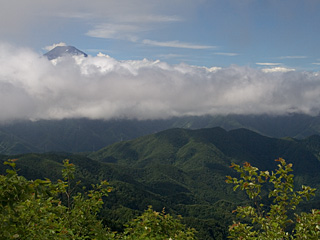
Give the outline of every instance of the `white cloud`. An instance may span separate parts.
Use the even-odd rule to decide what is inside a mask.
[[[86,33],[87,36],[99,38],[114,39],[124,39],[132,41],[136,41],[137,39],[136,35],[137,33],[145,30],[145,29],[137,25],[129,24],[99,24],[101,25],[97,25],[94,29],[90,30]]]
[[[217,52],[213,54],[215,54],[215,55],[230,56],[236,56],[240,54],[236,53],[232,53],[222,52]]]
[[[155,46],[164,47],[180,48],[193,49],[213,49],[217,47],[215,46],[201,45],[189,43],[177,41],[157,41],[146,39],[145,38],[142,42],[143,44]]]
[[[295,69],[291,68],[279,67],[275,67],[273,68],[266,68],[262,69],[262,71],[267,73],[270,72],[286,72],[295,71]]]
[[[315,65],[320,65],[320,62],[314,62],[316,63],[311,63]]]
[[[259,62],[257,63],[256,64],[256,65],[269,66],[274,66],[281,65],[281,63],[269,63],[263,62],[265,63]]]
[[[180,6],[184,2],[180,0],[170,1],[165,0],[160,2],[156,0],[138,0],[134,1],[128,0],[120,0],[106,3],[102,1],[98,4],[101,8],[90,4],[89,10],[83,12],[81,11],[68,13],[68,12],[63,13],[63,17],[83,18],[91,28],[86,33],[87,36],[98,38],[115,39],[120,39],[135,42],[139,39],[143,39],[145,33],[153,34],[151,33],[160,27],[163,28],[165,24],[171,24],[177,22],[181,22],[185,20],[182,11],[177,10],[171,11],[176,8],[170,6]],[[188,5],[182,7],[187,9],[195,4],[197,4],[195,0],[190,0]],[[170,13],[168,13],[168,9],[170,9]]]
[[[210,72],[215,72],[222,69],[221,67],[213,67],[206,69]]]
[[[147,45],[161,47],[179,48],[190,49],[197,49],[195,50],[204,49],[213,49],[217,46],[202,45],[184,42],[176,41],[158,41],[147,39],[139,40],[139,33],[147,31],[153,29],[147,24],[118,23],[120,24],[107,23],[109,24],[102,24],[95,26],[95,28],[87,32],[86,35],[91,37],[111,39],[120,39],[135,42],[141,43]],[[234,53],[224,53],[223,55],[233,56],[237,54]]]
[[[133,23],[164,23],[169,22],[167,23],[174,22],[180,22],[184,20],[181,17],[177,16],[159,15],[128,15],[124,16],[121,16],[121,18],[116,20],[120,22]]]
[[[59,42],[61,43],[54,44],[50,46],[47,46],[42,49],[44,49],[48,51],[52,50],[53,49],[58,46],[67,46],[67,44],[63,42]]]
[[[106,23],[95,24],[93,28],[87,31],[86,35],[92,37],[98,38],[115,39],[120,39],[129,41],[133,42],[137,42],[141,38],[141,34],[147,32],[151,32],[156,28],[158,24],[163,23],[167,23],[183,21],[179,16],[154,15],[137,14],[139,15],[121,15],[121,18],[116,17],[111,19],[108,19]]]
[[[36,31],[42,31],[48,34],[61,33],[61,26],[68,28],[72,25],[77,24],[79,30],[89,33],[89,36],[105,36],[109,37],[110,33],[103,33],[101,27],[107,23],[114,26],[129,25],[137,26],[140,29],[150,29],[154,30],[163,25],[184,21],[188,16],[203,0],[164,0],[160,1],[156,0],[124,0],[110,1],[92,0],[88,1],[68,0],[69,1],[61,0],[50,1],[36,0],[25,1],[17,0],[10,0],[3,3],[0,9],[0,18],[1,40],[10,42],[10,39],[29,36],[31,39]],[[117,28],[113,28],[112,36],[132,35],[132,30],[126,33],[123,28],[119,29],[119,33],[115,32]],[[134,36],[135,39],[140,36]]]
[[[160,61],[138,60],[119,61],[107,55],[101,54],[95,57],[61,58],[55,65],[43,57],[28,49],[14,48],[0,43],[0,112],[0,121],[8,121],[14,119],[49,119],[78,118],[83,117],[95,119],[127,118],[144,119],[156,119],[176,116],[218,114],[285,114],[292,112],[311,114],[319,114],[320,108],[320,73],[290,71],[265,71],[248,67],[231,66],[226,68],[211,68],[192,66],[186,64],[172,65]]]
[[[179,54],[175,54],[169,53],[171,54],[162,54],[158,55],[158,57],[164,59],[179,58],[186,57],[183,55]]]
[[[308,57],[306,56],[283,56],[279,57],[279,59],[303,59]]]
[[[187,4],[181,5],[187,0],[164,0],[160,2],[157,0],[128,0],[106,1],[97,0],[83,1],[80,3],[76,0],[72,0],[66,1],[60,0],[53,3],[60,11],[56,11],[52,12],[52,15],[60,16],[66,18],[82,18],[86,20],[90,18],[99,21],[103,21],[107,20],[114,23],[127,22],[125,23],[134,22],[141,22],[145,21],[154,22],[168,22],[181,21],[181,8],[188,9],[198,4],[199,0],[192,0]],[[180,5],[180,9],[174,8]],[[171,14],[167,14],[169,9]]]

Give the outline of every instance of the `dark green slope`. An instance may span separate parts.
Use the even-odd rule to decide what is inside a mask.
[[[229,197],[222,191],[225,188],[224,183],[225,174],[230,172],[229,166],[230,162],[214,145],[210,144],[205,145],[192,138],[188,133],[191,132],[181,129],[173,129],[162,132],[137,139],[133,141],[119,143],[106,148],[94,154],[90,155],[91,158],[104,162],[108,162],[137,169],[143,169],[143,173],[138,179],[152,188],[157,192],[174,199],[178,197],[177,195],[184,195],[184,199],[191,194],[193,198],[197,198],[196,202],[211,202],[220,199],[223,194],[225,198]],[[212,174],[212,169],[222,169],[214,174]]]
[[[76,172],[77,180],[81,180],[81,184],[78,189],[81,191],[82,186],[90,187],[90,185],[104,179],[108,180],[114,189],[108,196],[102,215],[107,224],[115,230],[121,230],[123,224],[132,218],[138,211],[142,211],[146,209],[148,205],[152,205],[155,210],[160,211],[165,207],[167,212],[174,214],[181,214],[185,217],[185,221],[198,229],[201,233],[202,239],[213,239],[212,236],[226,234],[226,226],[231,222],[230,213],[235,206],[227,202],[229,208],[221,208],[220,204],[214,205],[215,202],[221,202],[221,197],[226,196],[226,193],[219,195],[213,183],[224,185],[224,176],[214,182],[215,177],[186,173],[177,167],[159,164],[154,164],[144,168],[134,168],[112,163],[103,163],[80,155],[60,154],[32,154],[16,155],[11,157],[18,158],[17,166],[20,170],[20,174],[25,176],[30,179],[41,178],[49,178],[53,180],[61,178],[62,160],[68,158],[76,165]],[[7,160],[9,156],[1,155],[1,161]],[[215,228],[214,232],[208,233],[206,229]],[[0,167],[0,173],[4,173],[4,166]],[[233,194],[231,189],[228,187],[230,194]],[[223,218],[223,224],[218,223]]]
[[[313,135],[300,141],[306,148],[310,151],[320,160],[320,136],[318,135]]]
[[[178,167],[186,171],[193,170],[214,164],[221,166],[228,167],[232,161],[239,163],[246,161],[251,162],[261,168],[272,169],[275,167],[274,159],[281,157],[295,164],[295,171],[313,173],[319,166],[319,162],[316,157],[315,152],[320,145],[318,136],[313,136],[303,140],[298,140],[291,138],[280,139],[267,137],[246,129],[239,129],[228,131],[218,127],[212,128],[194,130],[182,129],[172,129],[139,138],[134,140],[117,143],[102,149],[90,155],[91,158],[104,162],[111,162],[139,168],[155,163],[168,164]],[[305,163],[310,167],[313,168],[308,169]],[[312,145],[315,150],[311,151]]]
[[[231,162],[242,163],[247,161],[260,168],[272,170],[276,165],[275,159],[281,157],[294,164],[294,168],[298,184],[312,183],[314,186],[320,184],[318,173],[320,169],[320,163],[315,153],[307,147],[311,144],[301,140],[269,138],[245,129],[232,130],[228,132],[220,128],[212,128],[210,129],[191,130],[183,129],[173,129],[142,137],[135,140],[114,144],[90,155],[94,159],[102,162],[125,166],[143,171],[142,175],[137,176],[136,180],[149,186],[156,192],[168,196],[176,192],[180,194],[192,195],[196,202],[204,202],[211,203],[220,199],[232,200],[236,197],[224,182],[225,175],[233,174],[229,167]]]
[[[23,139],[20,138],[14,135],[14,134],[3,132],[0,131],[0,153],[4,154],[8,154],[17,153],[15,154],[22,153],[27,153],[32,151],[33,150],[39,150]]]
[[[63,167],[62,163],[64,159],[68,159],[76,165],[76,172],[77,180],[81,180],[80,189],[84,186],[88,187],[103,180],[108,180],[114,188],[108,199],[108,205],[125,206],[134,209],[138,209],[142,210],[147,208],[150,203],[150,201],[162,207],[166,205],[166,199],[151,188],[143,183],[138,181],[140,175],[144,175],[143,171],[141,171],[123,166],[119,166],[112,164],[102,163],[91,159],[81,155],[69,154],[63,153],[59,154],[55,153],[50,153],[46,154],[28,154],[9,156],[17,159],[17,168],[19,169],[19,173],[29,179],[41,178],[40,179],[48,178],[54,181],[61,178],[61,171]],[[6,166],[1,165],[0,170],[0,174],[4,174]],[[8,159],[9,157],[5,155],[1,155],[0,158],[2,162]]]
[[[53,151],[76,152],[82,152],[95,151],[101,148],[119,141],[134,139],[140,136],[154,133],[168,129],[177,128],[196,129],[217,127],[221,127],[227,130],[242,128],[246,128],[266,136],[275,137],[292,137],[302,139],[314,134],[320,134],[320,116],[312,116],[295,114],[286,116],[250,115],[246,116],[242,115],[183,117],[160,120],[146,120],[142,121],[134,120],[110,120],[106,121],[102,120],[78,119],[49,120],[29,121],[23,121],[8,123],[2,123],[0,126],[0,153],[7,154],[15,154],[33,152],[46,152]]]
[[[196,223],[207,227],[211,227],[218,223],[214,218],[214,208],[201,200],[202,196],[196,196],[188,189],[190,181],[196,185],[196,181],[178,168],[160,165],[148,168],[133,168],[112,163],[103,163],[81,155],[49,153],[47,154],[31,154],[15,155],[11,157],[18,158],[17,165],[20,174],[30,179],[42,178],[48,178],[54,180],[61,179],[62,161],[67,158],[76,165],[76,181],[81,180],[81,184],[78,188],[81,192],[82,186],[90,187],[91,184],[96,183],[101,180],[107,179],[114,189],[108,196],[102,215],[107,224],[115,230],[121,230],[123,224],[132,219],[139,209],[140,213],[150,205],[159,212],[165,207],[167,212],[175,214],[182,214],[186,217],[186,221]],[[203,216],[204,220],[193,217],[193,206],[203,209],[211,208],[212,212],[208,215]],[[203,236],[211,236],[204,229],[200,230]],[[0,159],[6,161],[9,157],[1,154]],[[0,170],[0,174],[5,173],[5,167],[1,165]],[[208,188],[208,196],[212,189]],[[182,180],[186,184],[180,184]],[[206,219],[209,215],[211,219]],[[208,226],[208,220],[211,224]],[[198,185],[203,186],[200,182]]]

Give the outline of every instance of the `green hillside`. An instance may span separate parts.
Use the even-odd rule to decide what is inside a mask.
[[[193,171],[205,168],[212,170],[219,169],[226,171],[231,162],[241,163],[245,161],[252,162],[261,169],[273,169],[275,165],[274,160],[280,156],[295,164],[294,170],[301,174],[308,173],[310,176],[317,173],[314,169],[318,169],[319,163],[316,153],[319,146],[319,137],[314,136],[301,140],[290,138],[281,139],[266,137],[245,129],[239,129],[228,131],[218,128],[212,128],[195,130],[181,129],[172,129],[146,136],[130,141],[125,141],[109,146],[89,155],[93,159],[109,163],[115,163],[136,168],[143,168],[155,164],[168,165],[180,168],[184,171]]]
[[[320,189],[320,177],[318,173],[320,169],[320,136],[313,136],[299,140],[291,138],[281,139],[266,137],[245,129],[227,131],[221,128],[212,128],[193,130],[176,128],[145,136],[133,140],[116,143],[88,155],[60,153],[32,154],[25,154],[10,156],[12,158],[18,158],[17,165],[20,169],[20,173],[28,178],[42,178],[59,179],[62,166],[62,161],[67,158],[77,166],[76,174],[85,187],[104,179],[108,180],[115,189],[110,194],[102,214],[105,223],[113,229],[121,231],[123,224],[140,212],[146,209],[148,205],[153,205],[155,210],[161,211],[164,206],[168,212],[174,214],[181,214],[184,218],[185,223],[196,228],[199,232],[200,239],[225,239],[227,235],[227,228],[233,217],[231,213],[236,204],[246,200],[243,193],[233,191],[231,186],[225,183],[225,175],[237,176],[230,166],[231,162],[240,163],[247,161],[261,169],[274,169],[276,158],[282,157],[293,164],[297,185],[306,184]],[[4,161],[9,157],[3,154],[0,158]],[[316,198],[312,203],[317,205]]]

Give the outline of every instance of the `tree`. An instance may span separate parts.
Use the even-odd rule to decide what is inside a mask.
[[[6,171],[7,175],[0,175],[0,239],[112,239],[112,234],[108,229],[103,226],[101,222],[96,216],[102,206],[103,202],[102,198],[108,194],[111,190],[106,181],[93,186],[91,190],[84,194],[73,194],[72,180],[74,179],[75,166],[65,159],[63,174],[64,180],[60,180],[55,184],[48,179],[42,180],[28,180],[17,174],[15,160],[10,160],[4,163],[10,166]],[[61,196],[67,198],[67,205],[62,204]]]
[[[64,168],[62,171],[63,180],[58,180],[57,183],[53,183],[48,179],[42,180],[38,179],[34,180],[29,180],[17,174],[15,159],[4,163],[10,167],[6,171],[7,175],[0,175],[0,239],[76,239],[147,239],[194,240],[195,229],[188,228],[177,219],[168,214],[163,211],[160,213],[152,210],[151,206],[140,216],[128,223],[125,229],[124,233],[111,232],[107,227],[103,226],[102,222],[97,216],[103,205],[103,199],[111,190],[107,181],[103,181],[99,184],[93,185],[91,190],[84,189],[85,193],[76,192],[78,186],[80,182],[74,183],[75,178],[74,174],[75,170],[75,166],[67,160],[63,160]]]
[[[140,216],[134,219],[127,225],[123,235],[120,239],[135,240],[195,240],[195,230],[192,228],[188,228],[177,219],[170,215],[165,213],[164,208],[162,212],[157,212],[153,210],[151,206]]]
[[[245,222],[235,222],[229,227],[230,239],[259,239],[263,240],[278,239],[320,239],[320,210],[312,210],[311,213],[296,213],[295,211],[298,204],[304,199],[308,199],[315,194],[315,189],[307,186],[302,186],[302,190],[298,191],[294,191],[294,175],[289,173],[292,171],[292,164],[287,164],[284,159],[280,158],[275,161],[279,162],[278,167],[275,172],[261,171],[257,168],[252,166],[247,162],[242,166],[235,164],[230,165],[240,174],[240,179],[227,176],[226,182],[234,185],[234,190],[239,188],[244,191],[252,202],[251,205],[243,207],[239,206],[235,211],[239,217]],[[262,187],[269,191],[268,198],[272,202],[268,205],[262,203]]]

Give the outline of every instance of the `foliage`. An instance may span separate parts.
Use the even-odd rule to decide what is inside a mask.
[[[164,208],[162,212],[155,212],[150,205],[149,208],[140,216],[131,221],[127,226],[123,235],[121,238],[131,240],[137,239],[138,240],[191,240],[195,239],[195,230],[191,228],[186,228],[185,225],[180,222],[180,219],[175,218],[169,214],[165,214]]]
[[[232,186],[224,183],[225,175],[233,175],[233,169],[228,168],[230,159],[238,163],[244,161],[250,162],[261,169],[274,169],[275,164],[272,159],[278,156],[282,156],[286,159],[290,159],[295,168],[295,183],[302,183],[319,188],[320,178],[319,171],[320,167],[319,156],[319,139],[311,138],[307,141],[303,140],[270,138],[242,129],[227,131],[220,128],[210,128],[197,130],[173,129],[128,141],[112,145],[93,154],[73,154],[63,153],[27,154],[10,157],[19,159],[17,166],[22,170],[18,173],[28,179],[47,178],[54,182],[61,177],[61,162],[67,158],[77,166],[75,174],[77,179],[72,181],[81,180],[81,184],[77,185],[76,191],[83,186],[90,188],[91,184],[96,184],[106,178],[114,187],[114,191],[110,194],[99,215],[103,219],[103,223],[115,231],[123,231],[123,225],[150,205],[159,212],[164,205],[168,212],[183,215],[185,223],[196,228],[199,239],[225,239],[228,234],[228,226],[232,224],[233,217],[230,208],[218,205],[221,200],[234,203],[238,203],[246,198],[245,193],[240,191],[233,193]],[[98,146],[93,140],[84,134],[80,139],[77,134],[78,145],[91,143]],[[66,126],[63,131],[69,133],[64,136],[72,142],[75,136]],[[70,145],[55,134],[55,139],[59,139],[59,143],[71,149]],[[86,129],[81,122],[77,122],[76,127],[82,131]],[[126,214],[118,211],[121,207],[128,210]],[[99,127],[99,133],[103,133],[105,128]],[[33,142],[28,141],[31,145],[42,146]],[[42,144],[49,144],[47,150],[50,144],[46,139]],[[197,211],[197,206],[201,206],[202,211]],[[0,173],[4,174],[3,169],[0,165]],[[62,204],[67,204],[65,196]],[[4,160],[9,156],[0,156]],[[35,141],[39,134],[34,134]],[[20,129],[28,129],[23,125]],[[299,161],[303,158],[309,161]],[[210,204],[213,210],[207,208]],[[134,129],[127,125],[128,129]],[[127,139],[124,135],[123,140]],[[38,131],[29,131],[34,133]]]
[[[168,214],[156,212],[150,207],[140,216],[130,222],[126,227],[124,233],[120,233],[112,232],[104,226],[97,216],[101,209],[103,204],[103,197],[107,196],[111,189],[107,181],[103,181],[99,184],[92,185],[92,189],[84,193],[76,192],[80,182],[74,183],[75,177],[75,165],[69,162],[69,160],[64,160],[64,167],[62,171],[63,180],[58,180],[57,183],[52,183],[50,179],[40,180],[29,180],[17,174],[15,159],[4,162],[11,167],[6,170],[7,175],[0,175],[0,239],[172,239],[177,239],[190,240],[195,239],[194,234],[196,230],[188,228],[177,219]]]
[[[0,239],[103,239],[108,239],[113,235],[105,228],[104,228],[100,220],[96,217],[103,204],[102,198],[108,194],[111,189],[106,181],[96,185],[85,194],[73,194],[74,187],[72,186],[73,174],[75,169],[74,165],[65,160],[63,174],[64,180],[60,180],[56,183],[52,183],[49,179],[41,180],[28,180],[17,174],[15,160],[10,160],[4,163],[10,166],[6,175],[0,175]],[[62,204],[60,196],[67,197],[67,205]]]
[[[275,161],[279,162],[278,167],[275,172],[262,171],[246,162],[242,167],[236,164],[231,165],[240,175],[240,179],[227,176],[226,182],[234,184],[234,190],[239,188],[246,193],[254,206],[237,207],[236,211],[239,217],[244,219],[244,223],[236,222],[229,228],[230,235],[229,238],[234,239],[320,239],[320,210],[314,210],[310,213],[303,213],[299,214],[294,212],[298,204],[304,199],[308,199],[315,194],[315,189],[306,186],[302,186],[302,190],[298,191],[294,191],[294,175],[289,173],[292,171],[292,164],[287,164],[284,159],[280,158]],[[262,188],[272,186],[267,197],[273,202],[268,206],[262,203]]]

